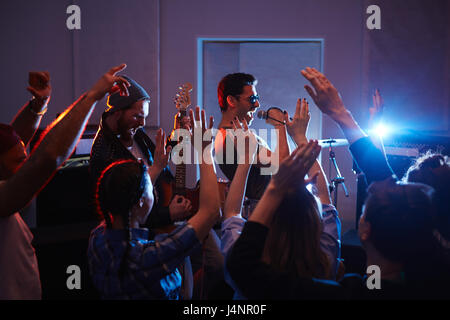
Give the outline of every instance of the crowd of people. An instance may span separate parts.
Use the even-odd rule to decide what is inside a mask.
[[[381,147],[360,127],[344,104],[337,89],[322,73],[312,67],[300,71],[309,84],[304,87],[310,97],[298,99],[294,115],[274,109],[266,122],[277,130],[277,144],[274,150],[250,128],[259,105],[255,76],[243,73],[227,74],[218,85],[218,101],[222,114],[215,135],[205,134],[215,126],[213,119],[197,106],[186,119],[178,119],[178,127],[186,130],[194,142],[196,134],[209,138],[193,145],[194,152],[203,160],[199,162],[200,180],[198,206],[185,195],[175,194],[169,199],[163,199],[164,189],[175,180],[169,166],[173,144],[169,145],[164,131],[159,128],[154,141],[144,132],[145,122],[149,112],[150,96],[143,87],[130,77],[118,74],[127,66],[123,64],[109,70],[46,129],[28,156],[26,148],[38,128],[51,97],[50,75],[46,72],[30,72],[28,91],[34,96],[24,105],[10,124],[0,124],[0,299],[40,299],[42,291],[36,254],[32,244],[33,235],[19,213],[40,191],[72,153],[98,101],[107,96],[107,105],[92,147],[90,163],[92,194],[101,223],[91,232],[86,256],[92,281],[102,299],[266,299],[399,299],[450,298],[447,287],[450,283],[450,217],[445,202],[449,197],[450,161],[447,156],[430,152],[417,159],[401,180],[395,176]],[[353,159],[366,178],[369,186],[357,232],[367,257],[366,265],[379,266],[381,289],[371,290],[366,283],[368,274],[345,274],[345,263],[341,258],[341,224],[338,213],[331,200],[327,178],[317,158],[321,150],[317,140],[309,140],[306,135],[310,116],[308,99],[339,126],[348,142]],[[231,182],[222,204],[216,170],[218,166]],[[295,151],[289,149],[288,136],[296,143]],[[273,174],[262,174],[266,167],[276,167]],[[378,91],[374,97],[375,107],[379,108],[380,96]],[[216,156],[228,161],[215,164]]]

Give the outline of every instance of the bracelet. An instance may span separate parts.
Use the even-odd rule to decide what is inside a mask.
[[[33,100],[34,100],[36,99],[31,99],[29,103],[29,108],[27,108],[31,111],[30,112],[37,116],[42,116],[46,113],[48,109],[47,104],[44,109],[39,112],[37,112],[32,108],[32,104]]]

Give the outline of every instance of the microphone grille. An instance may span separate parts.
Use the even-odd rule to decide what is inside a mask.
[[[257,113],[257,117],[260,119],[265,119],[266,115],[266,112],[263,110],[259,110]]]

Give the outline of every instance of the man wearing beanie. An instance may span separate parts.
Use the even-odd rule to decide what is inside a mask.
[[[107,100],[107,108],[102,117],[91,151],[90,164],[91,176],[95,184],[104,168],[113,162],[120,159],[141,159],[149,168],[149,174],[153,184],[156,201],[150,213],[145,226],[150,229],[151,234],[155,236],[154,229],[163,228],[170,225],[174,222],[183,220],[189,215],[192,207],[189,199],[177,194],[171,201],[168,207],[163,205],[161,197],[163,193],[163,184],[169,185],[174,179],[167,164],[168,157],[156,151],[156,146],[144,131],[145,121],[149,111],[150,96],[137,82],[129,77],[124,76],[130,84],[128,88],[129,96],[123,96],[118,93],[111,94]],[[187,256],[181,269],[182,277],[182,295],[184,299],[192,297],[193,277],[190,258]],[[160,128],[156,141],[158,145],[158,139],[166,140]]]
[[[141,159],[149,168],[149,172],[157,193],[156,200],[162,196],[162,182],[171,183],[174,179],[167,164],[167,160],[157,158],[159,154],[155,154],[155,145],[143,130],[149,111],[150,96],[136,81],[124,75],[130,85],[128,89],[130,96],[122,96],[118,93],[111,94],[107,99],[107,110],[103,113],[100,125],[91,150],[90,168],[93,182],[97,180],[103,169],[116,160],[121,159]],[[163,206],[160,200],[153,208],[147,224],[151,229],[166,226],[175,221],[184,219],[188,215],[192,205],[189,200],[181,196],[177,196],[170,202],[169,207]]]
[[[27,89],[34,95],[33,99],[20,110],[11,125],[0,124],[0,300],[7,299],[41,299],[41,287],[39,273],[35,251],[31,243],[33,236],[30,230],[18,212],[26,206],[51,178],[56,171],[72,153],[97,102],[103,98],[105,94],[116,88],[124,94],[128,93],[126,88],[128,82],[115,74],[125,68],[124,64],[113,68],[102,77],[88,92],[84,94],[76,101],[56,120],[50,125],[42,136],[38,144],[29,157],[27,157],[26,147],[38,127],[42,117],[46,110],[51,92],[49,73],[43,72],[30,72],[30,85]]]

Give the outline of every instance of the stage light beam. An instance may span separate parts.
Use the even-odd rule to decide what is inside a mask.
[[[374,127],[371,131],[379,136],[383,138],[389,135],[392,131],[392,129],[388,126],[382,123],[379,123],[378,125]]]

